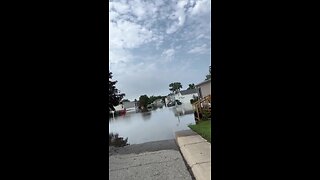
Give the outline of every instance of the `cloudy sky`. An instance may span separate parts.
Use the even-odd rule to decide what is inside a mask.
[[[138,99],[140,95],[166,95],[170,93],[168,85],[172,82],[181,82],[184,90],[192,83],[196,84],[203,81],[208,72],[211,61],[211,0],[145,0],[109,0],[109,66],[110,70],[113,74],[113,79],[118,81],[116,87],[122,92],[126,94],[125,98],[131,100]]]

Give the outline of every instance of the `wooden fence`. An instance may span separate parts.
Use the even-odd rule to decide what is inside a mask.
[[[194,103],[193,104],[196,113],[195,116],[196,123],[200,121],[201,119],[200,115],[201,116],[206,110],[206,112],[210,112],[211,114],[211,95],[209,95],[205,97],[201,99],[200,99]]]

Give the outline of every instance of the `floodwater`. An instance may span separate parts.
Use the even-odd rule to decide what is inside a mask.
[[[189,129],[188,124],[195,124],[194,114],[192,109],[177,109],[174,107],[164,107],[158,109],[143,113],[130,112],[124,115],[113,118],[109,118],[109,134],[118,134],[120,138],[127,139],[127,143],[132,144],[137,144],[154,141],[174,139],[176,131],[185,130]]]

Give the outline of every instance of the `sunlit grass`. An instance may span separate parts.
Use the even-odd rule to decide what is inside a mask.
[[[206,120],[208,121],[200,121],[198,124],[194,125],[189,125],[189,126],[192,130],[196,132],[205,139],[211,143],[211,120]]]

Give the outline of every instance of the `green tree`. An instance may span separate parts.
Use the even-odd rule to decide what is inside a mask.
[[[142,108],[146,109],[149,102],[150,101],[148,96],[146,95],[141,95],[139,98],[139,104],[140,108],[144,107]]]
[[[208,80],[211,79],[211,66],[209,66],[209,73],[210,74],[206,75],[206,79],[204,80]]]
[[[152,95],[152,96],[149,97],[148,104],[152,103],[155,99],[156,97]]]
[[[114,106],[120,105],[119,104],[121,100],[125,95],[124,93],[120,93],[120,92],[115,86],[115,85],[117,82],[118,81],[114,81],[110,80],[112,79],[112,72],[109,72],[109,91],[108,96],[109,102],[108,107],[109,105],[109,110],[113,110],[113,111],[115,110]]]
[[[154,101],[158,99],[162,99],[164,97],[160,96],[152,96],[154,95],[150,96],[148,104],[150,104],[154,102]]]
[[[174,93],[176,93],[180,91],[181,88],[182,90],[182,86],[180,82],[176,82],[169,84],[169,86],[170,88],[168,89]]]
[[[190,83],[188,89],[187,87],[188,91],[190,89],[195,89],[195,86],[193,82],[191,85]]]

